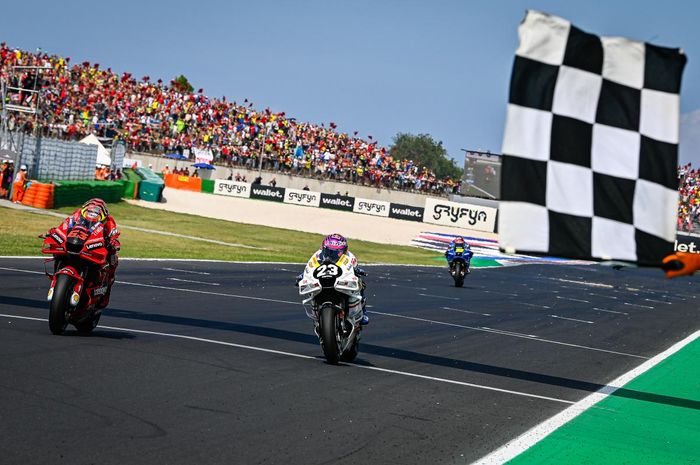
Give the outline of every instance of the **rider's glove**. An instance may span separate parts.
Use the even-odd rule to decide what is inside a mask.
[[[357,276],[367,276],[367,274],[364,269],[357,267],[355,267],[354,271]]]
[[[300,273],[300,274],[296,276],[296,280],[295,285],[298,286],[300,281],[303,279],[303,273]]]
[[[115,252],[119,251],[120,249],[120,241],[116,238],[110,238],[109,241],[109,248],[110,248]]]

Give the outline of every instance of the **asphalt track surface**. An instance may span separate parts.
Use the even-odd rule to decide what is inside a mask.
[[[394,464],[471,463],[698,329],[698,309],[693,279],[664,280],[659,270],[615,270],[598,266],[527,266],[473,271],[462,289],[454,288],[443,269],[381,266],[367,268],[371,323],[364,332],[357,364],[327,365],[292,283],[299,266],[291,265],[156,261],[121,261],[111,304],[92,336],[80,336],[72,329],[57,337],[48,331],[46,293],[48,286],[41,259],[0,259],[0,448],[3,464],[49,463],[108,463],[337,464],[364,463]],[[615,395],[680,406],[685,400],[663,395],[622,389]]]

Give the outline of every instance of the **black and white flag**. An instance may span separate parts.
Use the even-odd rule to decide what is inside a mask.
[[[503,144],[502,179],[499,225],[500,245],[507,252],[527,252],[582,259],[617,260],[653,265],[672,252],[675,238],[678,195],[677,166],[681,77],[686,58],[682,51],[616,37],[601,37],[582,31],[564,19],[530,10],[518,29],[520,41],[513,67]]]

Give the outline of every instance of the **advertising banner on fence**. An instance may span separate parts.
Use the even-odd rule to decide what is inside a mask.
[[[440,199],[428,198],[426,201],[423,222],[448,226],[452,226],[475,230],[490,232],[494,232],[497,212],[496,208],[482,206],[464,203],[458,203]]]
[[[285,188],[284,203],[306,206],[319,207],[320,203],[321,193],[311,191],[289,188]]]
[[[355,199],[353,197],[338,195],[330,194],[326,194],[322,193],[320,200],[320,207],[325,208],[347,211],[353,211],[354,203]]]
[[[250,197],[253,198],[274,201],[283,202],[285,198],[285,189],[276,187],[259,185],[251,184],[251,192]]]
[[[700,237],[693,235],[678,233],[677,236],[674,247],[674,250],[678,252],[695,253],[700,253]]]
[[[423,221],[424,213],[424,208],[400,204],[390,203],[389,217],[393,218],[419,222]]]
[[[213,193],[216,194],[244,198],[249,198],[251,194],[251,185],[247,183],[224,180],[215,180],[214,189]]]
[[[367,214],[377,216],[388,217],[389,211],[390,203],[385,201],[374,200],[359,198],[355,198],[355,204],[354,202],[353,212]]]

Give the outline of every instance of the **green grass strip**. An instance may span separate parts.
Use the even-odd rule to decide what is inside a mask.
[[[700,464],[700,338],[690,344],[629,383],[621,390],[614,393],[552,433],[536,445],[509,462],[514,465],[553,464],[582,465],[587,464],[625,464],[646,465],[677,464]]]
[[[172,258],[213,259],[231,261],[273,261],[305,263],[322,241],[322,235],[278,228],[244,224],[198,216],[144,208],[123,202],[108,205],[118,224],[169,232],[255,247],[259,249],[234,247],[125,229],[121,233],[122,250],[121,256],[139,258]],[[0,207],[0,255],[36,255],[40,253],[41,240],[36,237],[60,223],[60,219],[47,216]],[[379,263],[433,265],[441,265],[435,259],[439,253],[406,246],[393,246],[358,240],[349,240],[350,248],[362,263]],[[73,211],[73,206],[57,209],[67,216]]]

